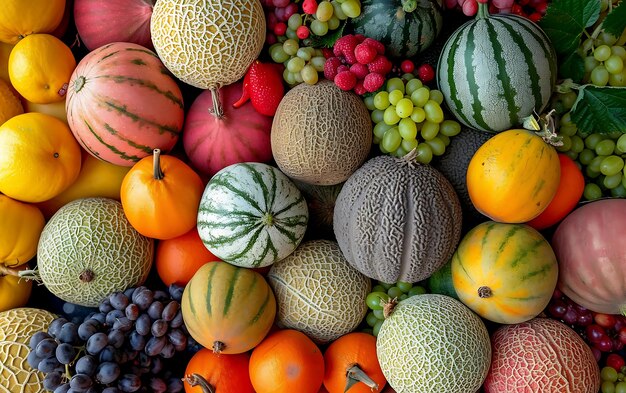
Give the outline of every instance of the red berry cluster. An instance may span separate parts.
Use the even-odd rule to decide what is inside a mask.
[[[407,59],[401,62],[399,67],[395,66],[392,69],[392,73],[396,73],[399,78],[404,74],[416,74],[419,79],[425,84],[429,83],[434,80],[435,74],[434,68],[430,64],[424,63],[417,68],[417,72],[414,73],[415,69],[415,64],[411,60]]]
[[[511,13],[525,17],[536,22],[544,15],[548,6],[548,0],[491,0],[489,3],[489,12],[493,14],[500,13]],[[478,7],[478,3],[487,3],[489,0],[445,0],[446,9],[460,9],[466,16],[472,16],[476,14]]]
[[[381,88],[385,81],[385,77],[392,69],[393,65],[385,56],[385,46],[378,41],[359,34],[355,35],[349,34],[338,39],[333,46],[333,56],[328,57],[324,67],[324,75],[326,79],[331,80],[341,89],[347,91],[353,90],[357,95],[363,95],[368,92],[374,92]]]

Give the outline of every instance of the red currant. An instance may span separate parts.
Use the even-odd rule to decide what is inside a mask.
[[[620,355],[615,353],[612,353],[607,356],[606,362],[606,366],[612,367],[613,368],[619,372],[619,370],[626,365],[626,363],[624,359]]]
[[[403,73],[411,73],[413,72],[415,67],[413,62],[412,61],[407,59],[407,60],[402,61],[400,67]]]
[[[300,25],[296,30],[296,36],[301,39],[305,39],[309,37],[310,31],[308,27],[304,25]]]
[[[423,83],[427,83],[431,82],[434,78],[435,76],[435,72],[432,66],[426,63],[419,66],[417,71],[418,75],[418,77]]]
[[[624,344],[626,344],[626,327],[625,327],[621,329],[620,329],[618,333],[619,340]]]
[[[283,22],[280,22],[275,24],[273,31],[276,36],[280,36],[285,35],[287,29],[287,25]]]
[[[609,329],[614,327],[617,320],[614,315],[609,314],[597,313],[594,315],[594,319],[595,323],[602,327],[606,329]]]

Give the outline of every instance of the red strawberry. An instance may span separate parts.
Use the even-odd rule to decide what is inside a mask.
[[[255,110],[259,113],[268,116],[274,116],[278,106],[284,95],[284,89],[282,73],[275,63],[263,63],[256,59],[248,69],[243,81],[243,90],[242,97],[232,105],[237,108],[243,105],[249,98]]]

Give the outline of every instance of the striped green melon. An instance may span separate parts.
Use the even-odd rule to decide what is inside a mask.
[[[547,105],[556,81],[556,55],[551,43],[545,33],[533,22],[526,18],[512,14],[489,15],[487,11],[488,4],[479,4],[479,10],[476,17],[463,25],[448,39],[440,56],[437,69],[437,81],[448,108],[459,121],[471,128],[492,132],[499,132],[522,124],[523,118],[535,113],[541,113]]]
[[[286,257],[293,252],[300,243],[306,231],[309,215],[306,202],[302,194],[289,178],[276,168],[266,164],[249,162],[233,164],[222,169],[211,178],[206,187],[200,202],[197,221],[198,232],[205,246],[216,256],[222,260],[241,267],[265,267]]]
[[[349,265],[343,256],[336,242],[327,240],[311,240],[303,243],[289,256],[273,265],[268,274],[268,280],[275,294],[278,306],[277,324],[282,327],[299,330],[318,343],[328,343],[354,330],[364,318],[367,311],[366,298],[371,289],[371,280]]]
[[[111,43],[89,53],[79,62],[70,79],[66,103],[67,121],[74,135],[83,148],[96,157],[116,165],[131,166],[142,158],[152,154],[153,149],[158,148],[165,152],[170,151],[175,145],[182,130],[184,117],[183,98],[177,83],[154,52],[142,46],[131,43]]]
[[[111,293],[144,283],[152,266],[154,246],[153,239],[142,236],[129,223],[124,213],[120,202],[109,198],[95,197],[74,200],[60,208],[50,219],[43,229],[39,240],[37,252],[37,263],[41,280],[50,292],[65,301],[84,306],[95,307],[107,296]]]
[[[351,25],[355,33],[364,35],[382,42],[386,49],[385,55],[397,58],[406,58],[414,56],[428,48],[435,40],[442,30],[442,19],[443,5],[442,0],[361,0],[362,12],[357,18],[351,19]]]
[[[252,270],[238,267],[224,262],[211,262],[202,266],[194,275],[185,288],[181,302],[181,310],[185,325],[192,337],[199,343],[217,353],[234,354],[246,352],[259,344],[269,331],[274,321],[276,313],[276,300],[270,287],[262,275]]]
[[[377,355],[382,371],[390,386],[398,393],[474,393],[478,391],[486,377],[489,370],[491,359],[491,349],[490,338],[486,327],[481,319],[459,301],[445,295],[433,294],[424,294],[408,298],[398,303],[381,325],[376,341]]]

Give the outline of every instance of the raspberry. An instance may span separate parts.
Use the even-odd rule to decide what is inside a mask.
[[[317,0],[304,0],[302,7],[304,13],[311,15],[315,14],[317,10],[318,5],[316,1]]]
[[[337,57],[329,57],[324,64],[324,77],[329,80],[333,80],[334,79],[338,72],[338,67],[342,65],[341,60]]]
[[[332,49],[328,48],[321,48],[323,55],[326,59],[328,59],[334,56]]]
[[[346,57],[350,54],[350,55],[354,55],[355,48],[359,43],[357,38],[353,35],[348,34],[338,39],[335,43],[333,47],[333,51],[336,57],[342,55]]]
[[[425,63],[420,66],[417,71],[418,77],[423,83],[427,83],[432,81],[435,77],[435,73],[433,67],[430,65]]]
[[[299,39],[305,39],[309,37],[310,32],[308,27],[304,25],[300,25],[296,30],[296,34]]]
[[[374,92],[382,87],[385,81],[385,79],[383,75],[373,72],[366,75],[363,81],[363,86],[367,92]]]
[[[381,55],[385,53],[385,46],[381,42],[371,38],[367,37],[363,42],[371,46]]]
[[[364,95],[367,91],[364,86],[363,80],[358,80],[355,85],[354,88],[354,90],[355,94],[360,95]]]
[[[362,43],[366,38],[363,34],[356,34],[355,37],[357,39],[358,43]]]
[[[388,74],[391,70],[393,66],[391,62],[383,55],[378,55],[374,60],[367,65],[370,72],[380,73],[378,74],[384,75]]]
[[[354,51],[356,60],[362,64],[367,64],[371,62],[376,58],[377,52],[375,48],[371,46],[366,43],[361,43],[356,46]]]
[[[344,71],[340,72],[336,75],[334,79],[334,83],[341,89],[345,91],[352,90],[355,86],[357,82],[356,76],[348,70],[349,71]]]
[[[356,75],[357,79],[362,79],[366,77],[369,73],[369,71],[366,65],[361,63],[357,63],[355,64],[350,66],[350,71]]]

